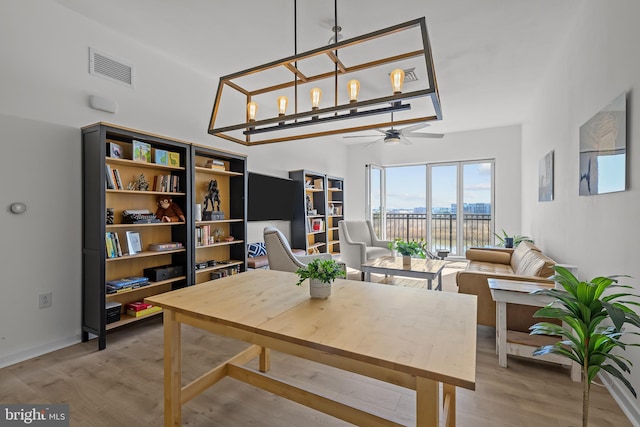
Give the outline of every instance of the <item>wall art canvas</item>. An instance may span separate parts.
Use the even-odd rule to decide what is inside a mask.
[[[579,156],[580,169],[579,184],[579,195],[592,195],[622,191],[626,190],[626,93],[622,93],[580,127],[579,135],[580,139]]]
[[[552,150],[539,160],[539,177],[538,182],[539,184],[538,201],[552,201],[554,197],[554,152]]]

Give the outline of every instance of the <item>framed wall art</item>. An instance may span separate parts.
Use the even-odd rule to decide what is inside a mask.
[[[554,151],[552,150],[539,160],[539,175],[538,182],[539,186],[538,193],[538,201],[552,201],[554,198]]]
[[[602,109],[580,127],[579,135],[580,139],[579,154],[580,173],[579,180],[579,195],[592,195],[622,191],[626,190],[626,141],[627,137],[626,126],[626,92],[620,95]]]

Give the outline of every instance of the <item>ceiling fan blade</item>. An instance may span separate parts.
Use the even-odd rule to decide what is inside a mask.
[[[401,131],[405,134],[406,134],[419,129],[430,126],[430,124],[428,123],[420,123],[413,125],[402,129]]]
[[[429,133],[410,133],[408,134],[406,133],[402,135],[406,137],[417,138],[443,138],[445,134]]]
[[[406,136],[407,135],[403,135],[402,137],[401,135],[401,143],[405,145],[412,145],[413,143],[413,142],[409,140]]]
[[[384,140],[384,136],[383,138],[380,138],[366,144],[365,145],[364,147],[367,147],[371,145],[380,141]]]
[[[345,138],[360,138],[367,137],[365,138],[379,137],[379,135],[346,135],[342,137]]]

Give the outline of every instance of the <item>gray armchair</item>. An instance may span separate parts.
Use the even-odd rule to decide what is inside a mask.
[[[360,271],[363,263],[372,259],[387,256],[392,256],[393,252],[388,247],[390,241],[382,240],[378,239],[369,220],[364,220],[348,221],[342,220],[338,222],[341,259],[349,267]]]
[[[263,231],[265,245],[270,269],[281,271],[296,272],[297,269],[303,267],[314,259],[332,259],[332,255],[328,253],[316,254],[304,256],[298,256],[294,255],[287,240],[280,230],[274,227],[265,227]]]

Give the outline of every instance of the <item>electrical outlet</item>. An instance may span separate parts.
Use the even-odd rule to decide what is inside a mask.
[[[50,291],[49,293],[39,294],[38,299],[39,297],[39,307],[40,309],[44,308],[51,307],[52,303],[52,294]]]

